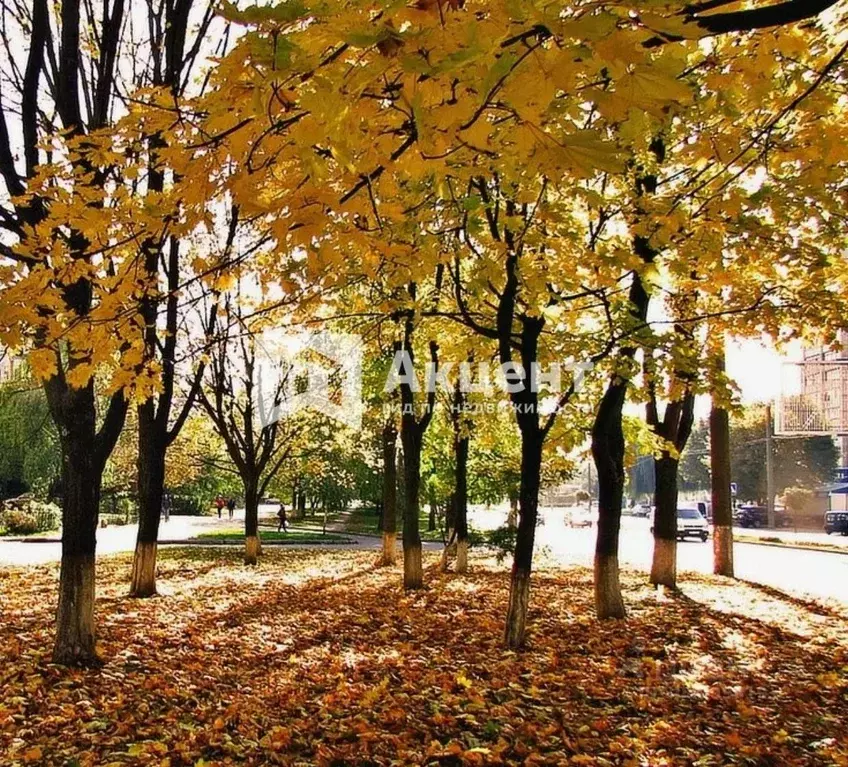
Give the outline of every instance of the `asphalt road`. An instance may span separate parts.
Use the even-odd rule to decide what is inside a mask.
[[[848,607],[848,547],[845,554],[802,549],[736,542],[734,546],[734,564],[737,577],[775,588],[800,597],[807,597],[825,602],[834,601]],[[546,546],[560,561],[592,566],[596,528],[567,528],[562,510],[543,510],[542,515],[544,523],[537,530],[537,546]],[[647,519],[625,517],[622,521],[619,554],[620,565],[646,571],[650,570],[653,547],[653,539]],[[712,538],[706,542],[690,539],[678,544],[678,572],[684,579],[686,570],[708,574],[712,572],[713,558]],[[837,546],[845,540],[820,534],[820,540]],[[789,538],[779,532],[771,532],[780,537]]]
[[[734,549],[736,573],[738,577],[782,590],[794,595],[848,606],[848,546],[845,554],[768,546],[737,542]],[[542,509],[542,523],[537,530],[537,549],[542,547],[564,564],[592,565],[596,528],[574,529],[566,524],[567,513],[562,509]],[[652,538],[647,520],[625,517],[622,522],[619,557],[622,565],[646,571],[651,568]],[[61,546],[57,543],[24,543],[0,542],[0,565],[25,565],[58,561]],[[232,527],[234,522],[210,517],[173,517],[161,526],[162,539],[182,539],[222,527]],[[684,579],[686,571],[712,573],[712,542],[689,541],[678,544],[678,571]],[[134,549],[136,526],[98,529],[98,556]],[[472,509],[470,523],[477,528],[495,528],[505,520],[506,509]],[[379,545],[377,538],[358,538],[355,547],[371,547]],[[822,535],[815,537],[832,544],[846,544],[846,540]],[[784,533],[776,533],[785,539],[791,537]]]

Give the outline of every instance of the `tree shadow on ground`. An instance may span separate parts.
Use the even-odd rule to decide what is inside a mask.
[[[308,557],[293,551],[269,556],[257,571],[227,562],[203,577],[202,588],[152,602],[132,602],[132,615],[105,603],[102,636],[107,665],[99,672],[66,672],[35,656],[10,659],[17,671],[3,677],[4,700],[21,698],[21,704],[0,709],[0,753],[16,754],[12,735],[23,727],[15,711],[25,711],[27,739],[41,744],[52,764],[71,757],[94,764],[107,763],[133,750],[137,764],[159,763],[166,753],[173,767],[197,764],[395,764],[677,764],[836,764],[846,752],[844,701],[845,627],[832,619],[836,639],[828,644],[740,612],[728,613],[681,594],[660,598],[641,576],[625,575],[623,586],[630,613],[626,620],[599,623],[594,619],[591,573],[583,568],[538,572],[534,577],[527,649],[516,653],[501,647],[502,622],[508,595],[508,574],[475,558],[469,575],[440,574],[433,556],[426,590],[403,593],[400,568],[373,568],[373,553],[334,552]],[[719,601],[728,585],[705,577],[697,587]],[[800,606],[770,594],[768,598],[796,612]]]

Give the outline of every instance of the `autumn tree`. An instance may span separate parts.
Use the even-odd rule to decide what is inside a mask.
[[[471,404],[461,385],[461,381],[457,381],[453,390],[450,406],[452,433],[452,445],[455,464],[454,469],[454,486],[450,501],[449,511],[456,545],[456,573],[465,573],[467,569],[469,539],[468,516],[468,480],[470,445],[471,441],[472,419],[466,410]]]
[[[6,192],[0,224],[16,244],[2,246],[3,272],[4,343],[12,348],[31,343],[33,370],[44,382],[49,408],[58,430],[62,452],[63,536],[54,660],[67,665],[96,663],[94,611],[96,526],[103,469],[119,435],[128,405],[122,386],[113,386],[101,413],[93,373],[119,351],[131,332],[128,321],[115,342],[104,343],[99,318],[115,316],[104,281],[115,280],[108,223],[99,219],[103,201],[85,192],[85,183],[105,184],[109,173],[86,149],[87,138],[104,129],[112,118],[118,73],[118,54],[125,13],[124,2],[84,5],[76,0],[64,0],[53,17],[48,0],[33,0],[31,5],[18,4],[3,11],[4,39],[14,35],[29,43],[25,61],[14,61],[7,47],[3,62],[3,92],[0,126],[0,168]],[[74,173],[70,187],[56,200],[54,180],[40,165],[54,155],[45,151],[45,140],[62,132],[67,150],[65,168]]]
[[[676,589],[676,571],[677,517],[679,483],[678,478],[680,457],[687,444],[694,422],[695,389],[691,370],[684,367],[685,353],[678,355],[674,369],[670,374],[665,409],[661,416],[658,401],[658,373],[653,350],[645,350],[646,359],[644,369],[647,390],[646,421],[662,442],[661,453],[654,458],[655,485],[653,526],[654,542],[654,551],[650,578],[652,584]],[[691,335],[678,324],[672,332],[691,344]]]
[[[614,354],[592,435],[603,495],[597,554],[599,612],[621,615],[616,558],[625,448],[622,412],[644,335],[657,271],[664,268],[682,290],[695,281],[738,285],[737,305],[755,303],[761,274],[772,276],[792,262],[786,238],[773,264],[760,257],[752,269],[739,268],[766,239],[758,226],[780,209],[794,234],[807,227],[788,179],[810,190],[801,173],[813,150],[812,121],[793,121],[820,83],[837,69],[843,53],[823,29],[787,27],[769,36],[715,39],[709,43],[651,44],[661,31],[669,43],[687,22],[671,5],[657,4],[650,18],[626,3],[575,3],[566,11],[520,3],[467,3],[462,6],[348,6],[342,11],[290,6],[244,12],[227,7],[228,16],[252,28],[216,71],[210,96],[197,104],[203,148],[194,159],[201,171],[233,163],[219,189],[272,222],[281,278],[329,287],[391,276],[394,287],[423,283],[441,264],[459,290],[453,315],[495,346],[502,364],[538,362],[538,348],[580,348],[590,341],[590,356]],[[508,624],[508,644],[520,644],[529,585],[540,456],[546,424],[530,413],[519,418],[526,468]],[[757,170],[777,155],[782,181],[776,194],[767,187],[752,195]],[[686,12],[699,23],[720,6],[702,3]],[[837,135],[833,93],[820,103]],[[723,269],[720,255],[732,242],[740,257]],[[512,399],[523,411],[539,404],[525,393]],[[804,248],[794,261],[809,266],[811,252]],[[696,248],[704,248],[697,270],[689,269]],[[842,162],[838,141],[828,149],[837,165]],[[819,170],[835,182],[842,169]],[[776,314],[765,313],[773,330]]]
[[[262,356],[271,352],[262,349],[258,326],[247,319],[250,310],[240,302],[237,294],[228,294],[222,298],[222,309],[226,322],[210,349],[204,384],[198,391],[198,399],[224,442],[229,457],[236,468],[243,485],[245,512],[245,563],[253,565],[257,564],[260,547],[258,527],[258,505],[269,484],[292,455],[302,426],[296,420],[281,414],[280,410],[294,394],[293,368],[282,359],[262,369]]]
[[[407,309],[402,319],[403,339],[395,367],[395,374],[398,378],[401,413],[400,437],[404,455],[404,508],[403,523],[404,587],[408,589],[417,589],[423,586],[422,548],[419,526],[420,507],[421,463],[424,436],[433,418],[436,400],[436,390],[428,371],[423,402],[415,394],[422,388],[415,367],[416,354],[413,344],[415,333],[414,309]],[[438,345],[434,339],[428,343],[431,371],[437,370],[439,360]],[[408,287],[408,300],[415,303],[418,293],[418,285],[412,282]]]
[[[382,466],[383,473],[380,516],[382,536],[382,546],[380,560],[380,564],[387,566],[394,565],[396,561],[397,503],[397,443],[398,433],[394,414],[386,414],[381,432]]]
[[[149,206],[159,208],[163,224],[142,240],[140,258],[144,285],[139,310],[144,326],[142,358],[138,368],[155,367],[158,372],[158,386],[138,406],[138,490],[139,526],[129,593],[136,597],[149,597],[156,593],[156,553],[165,478],[166,455],[191,411],[203,374],[203,363],[199,364],[185,396],[178,401],[178,358],[187,335],[181,303],[185,298],[186,261],[190,255],[188,238],[179,236],[179,201],[167,202],[166,189],[174,184],[163,155],[167,150],[167,137],[154,126],[148,132],[142,119],[143,132],[138,141],[148,154],[145,198]],[[211,45],[206,39],[213,17],[211,7],[188,0],[176,0],[148,8],[148,25],[151,31],[149,70],[136,86],[153,94],[145,104],[149,110],[167,109],[166,104],[178,104],[192,80],[195,61]],[[227,261],[237,226],[237,215],[234,211],[221,262]]]

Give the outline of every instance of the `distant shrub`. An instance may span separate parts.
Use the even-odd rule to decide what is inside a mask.
[[[122,526],[128,523],[126,517],[120,514],[101,514],[99,517],[101,527],[114,526]]]
[[[3,525],[7,532],[14,535],[28,535],[39,532],[38,523],[35,517],[29,513],[17,510],[13,510],[5,513]]]
[[[790,487],[785,490],[783,496],[784,504],[789,512],[793,515],[802,515],[807,513],[814,506],[815,500],[815,495],[811,490],[801,487]]]
[[[134,497],[127,495],[121,495],[116,500],[116,514],[122,517],[124,523],[134,522],[138,520],[138,507]]]
[[[0,527],[5,528],[6,532],[13,535],[28,535],[53,530],[59,526],[60,514],[58,507],[54,504],[28,499],[18,503],[12,508],[0,513]]]
[[[192,495],[173,494],[172,499],[171,515],[176,515],[201,516],[206,509],[207,504],[203,498]]]
[[[494,549],[496,558],[500,563],[513,554],[515,550],[517,535],[517,526],[507,524],[484,533],[477,532],[474,536],[479,536],[478,540],[482,543]],[[538,527],[544,524],[542,517],[537,517],[535,525]]]
[[[138,509],[136,500],[134,495],[126,492],[108,492],[101,495],[100,506],[100,520],[106,519],[108,524],[124,524],[137,521],[138,517]]]

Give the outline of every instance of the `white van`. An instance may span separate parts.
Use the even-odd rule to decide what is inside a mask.
[[[688,537],[700,538],[704,542],[709,538],[709,527],[706,519],[699,509],[694,506],[680,506],[677,510],[677,536],[678,540],[683,540]],[[651,516],[651,526],[650,530],[653,534],[654,528],[654,512]]]
[[[700,510],[696,507],[679,507],[677,511],[677,523],[678,539],[682,540],[689,536],[697,537],[705,542],[709,536],[709,532],[707,520]]]

